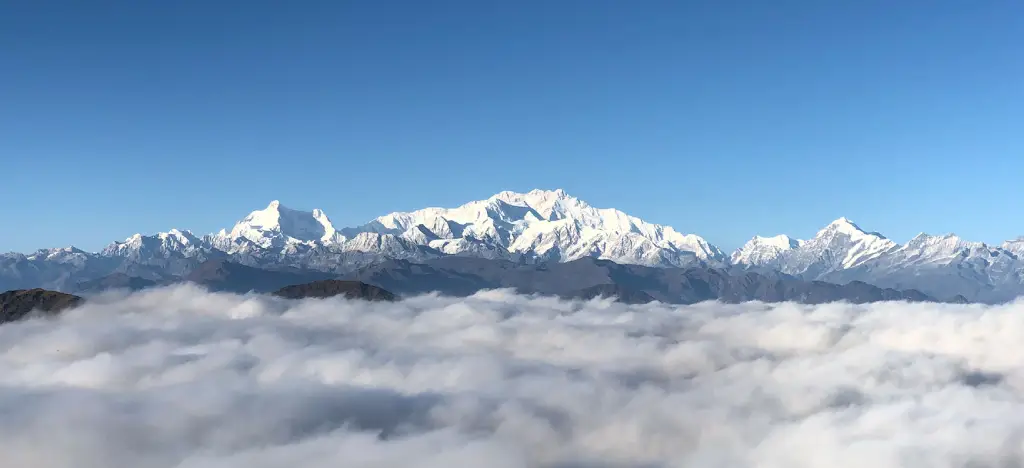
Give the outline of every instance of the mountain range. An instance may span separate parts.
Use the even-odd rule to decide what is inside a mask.
[[[837,284],[864,283],[895,290],[916,290],[934,298],[962,297],[975,302],[1003,302],[1024,293],[1024,239],[1009,241],[997,246],[963,240],[951,234],[934,236],[923,233],[901,245],[878,233],[865,230],[847,218],[840,218],[821,229],[812,239],[801,240],[782,235],[753,238],[730,256],[697,235],[680,232],[671,227],[649,223],[612,208],[596,208],[562,190],[535,190],[525,193],[506,191],[453,208],[425,208],[417,211],[389,213],[357,227],[336,227],[322,210],[305,211],[290,209],[276,200],[238,220],[231,228],[200,236],[186,230],[173,229],[155,234],[136,234],[93,253],[70,247],[0,255],[0,290],[42,288],[70,292],[111,287],[137,287],[217,274],[217,269],[246,267],[312,280],[356,275],[381,265],[429,264],[449,258],[485,259],[496,265],[537,268],[584,259],[597,259],[621,265],[684,271],[695,269],[724,272],[739,277],[751,272],[767,276],[777,273],[796,280]],[[266,284],[278,286],[280,277]]]
[[[690,304],[703,301],[741,302],[755,300],[766,302],[791,301],[811,304],[840,301],[859,303],[889,300],[966,302],[965,297],[934,298],[915,290],[885,289],[857,281],[841,285],[819,281],[806,281],[778,272],[761,272],[695,267],[683,268],[628,265],[587,257],[567,262],[550,262],[530,264],[484,258],[445,256],[418,263],[402,260],[385,260],[343,275],[312,271],[267,270],[220,260],[210,260],[203,263],[186,276],[158,282],[117,273],[95,280],[80,283],[74,293],[89,296],[112,289],[137,290],[180,282],[197,284],[209,290],[242,293],[257,293],[298,291],[312,298],[327,285],[342,283],[363,285],[406,296],[433,293],[455,296],[469,296],[482,290],[506,288],[525,294],[537,294],[572,299],[591,299],[597,297],[612,297],[621,302],[644,303],[656,300],[667,303]]]

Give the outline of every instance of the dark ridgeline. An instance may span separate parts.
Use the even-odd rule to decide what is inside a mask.
[[[912,301],[940,301],[919,291],[882,288],[860,281],[838,284],[821,281],[808,281],[772,270],[720,269],[703,267],[667,268],[619,264],[606,260],[587,258],[561,263],[528,264],[471,257],[450,256],[419,263],[402,260],[382,261],[341,277],[328,273],[306,270],[268,270],[221,260],[206,261],[184,277],[159,283],[117,274],[82,284],[82,293],[93,293],[111,287],[132,289],[183,281],[200,285],[212,291],[271,293],[286,287],[311,285],[300,293],[286,291],[281,294],[309,294],[313,297],[342,294],[353,298],[359,282],[377,287],[399,296],[404,296],[435,292],[450,296],[467,296],[485,289],[510,288],[522,293],[550,295],[566,298],[616,297],[622,302],[641,303],[655,301],[678,304],[715,300],[731,303],[747,301],[781,302],[790,301],[812,304],[841,301],[860,303],[897,300]],[[967,300],[960,296],[945,301],[963,303]],[[346,279],[356,283],[333,282]]]
[[[628,304],[643,304],[655,301],[654,298],[645,292],[631,289],[615,284],[600,284],[573,292],[560,294],[563,298],[588,300],[598,298],[612,298],[620,302]]]
[[[379,287],[357,281],[339,280],[322,280],[309,283],[286,286],[273,293],[274,295],[290,299],[317,298],[325,298],[337,296],[343,296],[349,299],[360,299],[372,301],[393,301],[397,299],[395,295]]]
[[[554,296],[569,299],[613,298],[624,303],[639,304],[655,301],[674,304],[689,304],[712,300],[733,303],[749,301],[776,302],[789,301],[810,304],[844,301],[854,303],[894,301],[967,303],[966,297],[958,296],[941,301],[917,291],[882,288],[860,281],[843,284],[804,280],[772,270],[719,269],[703,267],[683,268],[665,268],[618,264],[611,261],[586,258],[564,263],[554,262],[533,264],[469,257],[448,256],[420,263],[401,260],[387,260],[360,269],[340,279],[333,274],[307,270],[268,270],[217,259],[203,262],[183,277],[174,277],[158,281],[117,273],[81,283],[76,291],[87,295],[110,289],[140,290],[149,287],[185,282],[198,284],[212,291],[269,293],[290,299],[340,297],[376,301],[393,301],[403,296],[436,292],[448,296],[467,296],[486,289],[508,288],[521,293]],[[41,289],[21,289],[3,293],[0,321],[19,320],[35,309],[45,315],[53,315],[82,301],[79,296]]]
[[[54,316],[67,309],[81,304],[86,300],[82,297],[66,293],[36,288],[24,290],[13,290],[0,293],[0,324],[25,319],[31,315]],[[381,288],[356,281],[334,280],[323,280],[308,283],[286,286],[273,293],[277,296],[294,299],[309,298],[326,298],[340,295],[350,299],[358,299],[372,301],[393,301],[397,299],[395,295]],[[267,284],[265,279],[257,279],[257,286]],[[255,288],[239,286],[236,283],[235,287],[249,291]],[[121,281],[114,281],[119,286],[126,284]],[[281,278],[274,276],[274,281]]]
[[[38,289],[15,290],[0,293],[0,323],[10,322],[26,318],[30,313],[34,312],[44,316],[53,316],[68,308],[76,306],[82,302],[82,297],[69,294],[36,288]]]
[[[135,291],[157,286],[186,282],[202,286],[211,291],[245,293],[249,292],[266,293],[274,291],[284,286],[330,278],[336,276],[329,273],[306,270],[294,270],[263,269],[219,259],[202,262],[182,276],[171,276],[156,280],[139,277],[120,272],[77,283],[73,290],[76,294],[89,295],[113,289],[120,289]]]
[[[380,286],[401,296],[433,292],[456,296],[468,295],[483,289],[510,288],[523,293],[554,295],[566,298],[616,297],[624,302],[639,303],[655,300],[666,303],[689,304],[710,300],[718,300],[730,303],[749,301],[775,302],[790,301],[812,304],[841,301],[860,303],[895,300],[937,302],[937,300],[918,291],[881,288],[859,281],[841,284],[805,280],[773,271],[760,272],[706,268],[664,268],[617,264],[611,261],[586,258],[569,262],[526,265],[504,261],[452,256],[421,263],[391,260],[358,270],[346,278]]]
[[[248,292],[267,293],[275,291],[285,286],[306,283],[334,277],[335,275],[316,271],[302,270],[273,270],[257,268],[223,260],[213,260],[202,263],[181,280],[203,286],[212,291],[244,293]]]
[[[132,291],[137,291],[161,284],[153,280],[135,276],[131,276],[125,273],[117,272],[112,274],[99,278],[78,283],[74,291],[79,294],[88,294],[101,292],[109,290],[118,289]]]

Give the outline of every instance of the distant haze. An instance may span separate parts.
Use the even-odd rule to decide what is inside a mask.
[[[609,301],[565,302],[489,290],[464,300],[422,296],[391,304],[324,300],[288,301],[266,297],[208,293],[187,285],[127,296],[106,295],[54,321],[25,321],[0,328],[0,465],[51,468],[136,467],[140,468],[401,467],[593,468],[762,466],[767,467],[906,468],[948,466],[1020,466],[1024,447],[1024,377],[1017,348],[1024,342],[1024,304],[995,307],[888,303],[869,305],[719,304],[630,306]]]

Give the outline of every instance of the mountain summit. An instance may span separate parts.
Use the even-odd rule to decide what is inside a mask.
[[[731,261],[735,264],[743,264],[757,266],[777,266],[777,262],[782,256],[786,252],[799,248],[803,242],[785,235],[778,235],[770,237],[755,236],[743,246],[731,255]]]
[[[343,242],[345,238],[339,234],[327,216],[319,209],[315,209],[310,212],[296,210],[283,206],[277,199],[270,202],[266,208],[254,211],[236,223],[229,231],[223,230],[214,236],[212,242],[221,249],[230,252],[255,246],[265,249],[278,248],[299,244],[312,245],[317,243],[332,244]]]
[[[452,209],[431,207],[411,212],[397,212],[382,216],[361,227],[346,232],[371,232],[392,234],[449,255],[471,255],[505,258],[533,258],[545,260],[569,261],[585,257],[592,257],[630,264],[680,266],[704,263],[723,264],[728,261],[722,252],[699,236],[679,233],[672,228],[646,222],[612,208],[598,209],[560,190],[534,190],[527,193],[501,192],[485,200],[474,201]]]

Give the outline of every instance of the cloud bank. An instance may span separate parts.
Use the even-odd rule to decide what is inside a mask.
[[[56,320],[34,320],[0,326],[0,466],[48,468],[399,467],[589,468],[662,467],[1019,467],[1024,459],[1024,302],[998,306],[925,304],[822,305],[770,304],[625,305],[606,301],[570,302],[491,291],[462,299],[422,296],[395,303],[350,302],[340,299],[289,301],[269,297],[215,294],[183,284],[126,296],[104,295]]]

